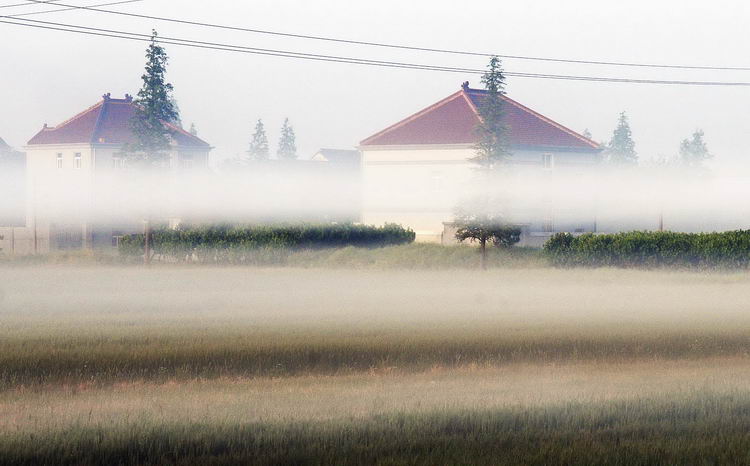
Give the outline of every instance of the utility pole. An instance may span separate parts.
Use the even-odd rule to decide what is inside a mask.
[[[144,265],[150,265],[151,259],[151,249],[150,238],[151,234],[150,219],[146,219],[144,222]]]

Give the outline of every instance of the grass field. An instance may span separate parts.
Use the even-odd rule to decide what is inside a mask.
[[[138,268],[39,266],[0,268],[0,464],[710,464],[750,462],[750,275],[609,270],[501,269],[484,273],[472,270],[355,270],[337,269],[168,267]]]

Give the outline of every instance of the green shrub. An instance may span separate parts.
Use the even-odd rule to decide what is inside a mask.
[[[747,268],[750,263],[750,230],[738,230],[734,231],[707,233],[690,233],[638,231],[613,234],[584,234],[576,237],[568,233],[558,233],[544,244],[544,254],[554,266],[583,266],[644,267],[649,268],[666,266],[671,267],[714,268]]]
[[[152,251],[159,257],[179,261],[186,260],[208,263],[282,263],[289,251],[297,249],[334,248],[351,246],[362,247],[380,247],[414,242],[415,235],[413,231],[394,224],[387,224],[381,227],[350,224],[302,224],[246,225],[237,226],[225,224],[217,225],[194,226],[175,229],[157,229],[152,232],[151,239]],[[122,256],[133,257],[142,255],[144,246],[144,234],[136,234],[123,237],[119,244],[119,252]]]

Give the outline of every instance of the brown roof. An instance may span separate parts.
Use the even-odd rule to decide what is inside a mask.
[[[478,140],[475,129],[480,120],[478,109],[486,95],[486,91],[464,87],[459,91],[436,103],[362,141],[361,146],[468,144],[473,144]],[[504,118],[512,148],[539,148],[590,151],[600,150],[598,144],[503,95],[504,107]]]
[[[131,98],[121,99],[113,99],[107,94],[99,102],[55,127],[45,127],[29,140],[28,145],[47,144],[64,144],[81,143],[104,144],[122,144],[135,142],[135,138],[131,130],[130,121],[133,116],[135,108]],[[172,124],[164,123],[172,132],[172,138],[178,147],[188,147],[210,149],[209,143]]]

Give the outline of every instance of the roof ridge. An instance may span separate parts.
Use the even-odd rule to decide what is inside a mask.
[[[525,111],[539,119],[551,125],[588,144],[593,148],[600,149],[599,144],[553,120],[516,101],[505,94],[501,94],[501,98],[511,104]],[[481,89],[473,89],[469,88],[465,92],[477,92],[485,95],[488,91]],[[476,108],[476,106],[472,103],[472,107]]]
[[[181,127],[173,124],[166,121],[162,121],[163,125],[164,124],[170,128],[182,134],[187,137],[195,139],[207,145],[210,145],[205,141],[203,140],[199,137],[193,134]]]
[[[107,113],[108,107],[109,99],[105,99],[101,102],[102,106],[100,111],[98,115],[91,134],[90,143],[95,143],[98,141],[98,137],[97,137]]]
[[[46,126],[44,129],[49,130],[56,130],[66,125],[92,111],[97,107],[103,105],[105,99],[102,99],[95,104],[91,106],[84,110],[53,127]]]
[[[459,97],[463,94],[463,89],[462,89],[431,105],[411,115],[396,123],[391,125],[384,129],[368,137],[360,142],[360,145],[366,145],[369,141],[398,128],[410,122],[435,109]]]

